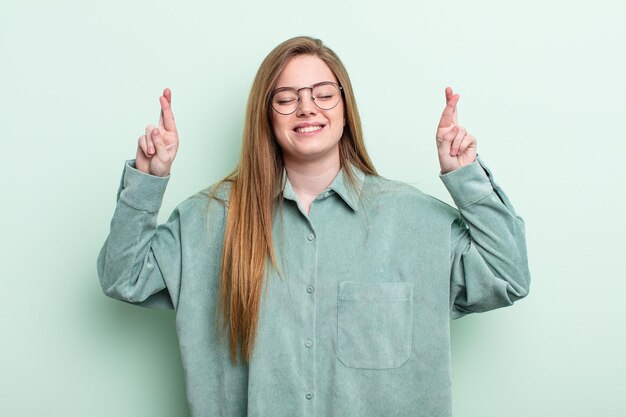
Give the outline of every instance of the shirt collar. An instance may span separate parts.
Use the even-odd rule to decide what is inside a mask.
[[[341,168],[336,177],[326,189],[320,193],[320,197],[323,198],[328,195],[329,191],[333,191],[338,194],[347,205],[354,211],[358,210],[359,197],[361,192],[365,177],[365,174],[358,168],[351,164],[347,167],[352,171],[355,181],[354,187],[349,181],[345,172],[345,168]],[[297,201],[295,192],[288,179],[287,174],[285,169],[283,169],[283,185],[282,189],[283,197],[290,200]]]

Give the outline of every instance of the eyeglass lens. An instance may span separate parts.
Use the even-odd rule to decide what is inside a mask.
[[[339,88],[335,84],[329,83],[314,86],[311,91],[311,97],[316,106],[323,110],[329,110],[335,107],[338,103],[341,96]],[[272,97],[272,106],[277,112],[285,115],[295,112],[299,104],[299,94],[297,90],[292,88],[278,90]],[[308,89],[300,89],[303,91]]]

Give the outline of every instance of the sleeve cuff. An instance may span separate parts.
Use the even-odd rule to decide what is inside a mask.
[[[439,174],[440,177],[458,208],[466,207],[482,199],[494,191],[495,184],[493,183],[491,173],[485,165],[478,155],[473,163],[449,172],[445,174]]]
[[[139,210],[151,212],[156,212],[160,209],[167,184],[169,180],[170,176],[160,177],[147,174],[140,171],[135,168],[135,159],[125,161],[125,164],[118,192],[118,200],[120,200],[129,206]]]

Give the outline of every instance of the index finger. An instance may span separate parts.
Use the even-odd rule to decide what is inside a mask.
[[[176,127],[173,114],[171,108],[171,90],[167,88],[163,91],[163,95],[159,98],[161,106],[161,109],[159,121],[159,127],[163,128],[168,131],[176,131]]]

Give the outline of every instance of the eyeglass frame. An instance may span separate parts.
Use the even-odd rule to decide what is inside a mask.
[[[291,87],[282,87],[275,89],[271,91],[268,97],[268,103],[274,112],[283,115],[290,115],[296,112],[301,105],[302,99],[300,95],[300,91],[307,89],[311,90],[311,99],[315,106],[321,110],[326,110],[326,111],[334,109],[339,103],[343,97],[343,87],[337,83],[330,81],[323,81],[307,87],[302,87],[298,89]],[[338,88],[341,96],[335,105],[330,108],[326,109],[323,108],[318,105],[315,100],[317,98],[312,95],[313,89],[318,86],[327,84],[331,84]],[[292,112],[288,113],[282,113],[275,109],[272,102],[274,97],[276,93],[283,91],[287,91],[290,90],[295,91],[298,98],[298,104]]]

